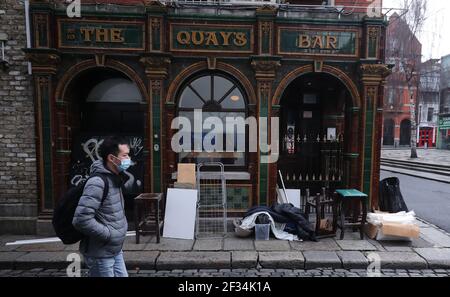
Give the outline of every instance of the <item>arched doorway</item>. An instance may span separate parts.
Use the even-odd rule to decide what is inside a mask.
[[[347,180],[348,165],[344,159],[345,139],[349,134],[351,116],[347,116],[347,112],[350,112],[352,105],[352,97],[346,86],[338,79],[330,74],[324,73],[308,73],[297,78],[288,85],[281,98],[280,105],[280,157],[276,167],[281,171],[286,184],[294,188],[309,189],[312,194],[319,193],[324,186],[330,190],[344,186]]]
[[[406,119],[402,121],[400,127],[400,145],[403,146],[410,146],[411,142],[411,121],[408,119]]]
[[[386,119],[384,120],[383,133],[383,145],[386,146],[393,146],[394,144],[394,135],[395,123],[393,119]]]
[[[111,68],[101,67],[102,68],[93,67],[83,71],[71,80],[64,93],[64,100],[68,105],[68,125],[70,126],[71,150],[69,169],[69,184],[75,185],[88,176],[91,164],[100,158],[98,150],[105,137],[109,135],[119,135],[126,139],[130,146],[130,156],[132,160],[132,165],[125,173],[128,178],[123,188],[127,217],[132,218],[131,213],[133,209],[133,198],[143,192],[145,160],[144,151],[144,142],[146,115],[146,101],[143,93],[132,79],[122,72]]]

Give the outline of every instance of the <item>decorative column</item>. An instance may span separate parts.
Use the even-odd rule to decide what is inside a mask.
[[[161,53],[159,54],[153,53],[144,56],[139,60],[144,64],[146,73],[148,80],[148,89],[149,95],[147,124],[149,128],[148,131],[148,140],[150,152],[148,161],[147,162],[147,170],[151,173],[150,182],[150,191],[158,193],[162,192],[163,188],[163,164],[162,151],[166,151],[167,149],[161,139],[165,139],[165,135],[162,135],[163,127],[163,123],[167,125],[166,121],[162,121],[162,117],[164,96],[164,82],[167,77],[169,68],[171,61],[170,55]]]
[[[53,91],[55,83],[54,77],[60,62],[60,54],[57,50],[52,49],[54,41],[51,29],[51,22],[52,14],[50,1],[32,1],[30,7],[30,19],[32,31],[31,49],[23,49],[26,55],[26,59],[32,64],[35,112],[36,152],[38,179],[38,223],[37,232],[40,232],[41,221],[47,222],[51,219],[57,196],[60,191],[56,188],[61,184],[57,174],[60,163],[55,154],[59,144],[56,138],[57,133],[55,120],[56,110]]]
[[[147,33],[148,39],[147,51],[152,52],[164,52],[166,47],[164,35],[165,33],[164,20],[164,16],[167,12],[167,8],[161,2],[157,1],[149,1],[146,3],[147,19]]]
[[[257,103],[255,107],[255,116],[267,121],[267,131],[259,131],[259,133],[267,134],[267,138],[270,143],[270,137],[271,125],[270,120],[272,113],[271,109],[272,87],[275,77],[277,68],[279,67],[281,58],[273,55],[274,51],[274,23],[277,13],[277,8],[272,6],[267,5],[261,7],[256,10],[257,26],[257,50],[258,56],[252,57],[251,64],[255,71],[255,76],[257,83]],[[254,192],[257,198],[255,202],[260,205],[269,205],[268,197],[273,197],[274,189],[276,182],[276,175],[272,174],[276,171],[276,163],[273,164],[261,161],[267,158],[267,153],[261,152],[259,140],[261,135],[258,135],[258,150],[254,173],[256,171],[257,183]],[[258,128],[261,122],[258,120]]]
[[[258,143],[258,154],[259,158],[258,163],[258,168],[257,189],[259,205],[268,205],[270,201],[268,201],[269,185],[275,181],[276,184],[276,176],[269,175],[269,171],[274,164],[270,164],[261,160],[267,159],[269,154],[260,151],[260,138],[262,133],[267,135],[266,139],[270,142],[271,137],[270,133],[271,129],[271,125],[270,121],[271,111],[272,85],[275,78],[277,68],[282,65],[280,63],[281,57],[269,56],[254,56],[252,60],[251,64],[255,72],[255,76],[257,83],[257,108],[259,120],[258,121],[260,127],[260,120],[267,120],[267,130],[264,131],[259,128]]]
[[[39,219],[51,219],[56,197],[59,192],[55,187],[61,183],[56,173],[61,165],[57,160],[55,156],[55,151],[63,143],[56,141],[55,116],[55,100],[53,99],[54,77],[61,58],[58,51],[50,49],[25,49],[26,59],[32,63],[35,105],[37,157],[39,186],[39,201],[38,205],[39,215]]]
[[[380,157],[379,150],[381,150],[381,142],[379,141],[381,121],[380,107],[382,103],[383,93],[383,85],[385,79],[391,72],[388,66],[383,64],[363,64],[360,66],[362,77],[362,108],[363,112],[362,119],[363,133],[361,139],[361,160],[362,190],[370,196],[371,208],[378,208],[378,189],[380,165]]]
[[[346,143],[344,158],[345,174],[345,184],[348,188],[352,188],[362,190],[361,186],[360,177],[358,173],[358,161],[360,158],[360,144],[359,146],[360,135],[362,135],[362,126],[360,125],[361,107],[353,107],[347,110],[346,120],[349,127],[350,127],[346,133],[349,139]]]

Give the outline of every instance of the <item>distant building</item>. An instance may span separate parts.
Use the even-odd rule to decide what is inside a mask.
[[[442,149],[450,149],[450,55],[442,57],[441,61],[440,86],[440,104],[439,127],[439,132],[438,147]]]
[[[411,124],[410,99],[404,65],[409,64],[417,65],[417,70],[420,66],[422,46],[418,39],[413,35],[408,26],[399,16],[396,12],[389,18],[389,25],[387,29],[386,48],[386,63],[394,66],[392,73],[387,79],[385,90],[385,97],[383,109],[383,135],[382,140],[383,146],[390,146],[394,147],[405,146],[410,146],[411,138]],[[412,95],[415,103],[417,99],[417,88],[415,87]],[[418,76],[412,79],[417,80]],[[403,59],[407,59],[406,63]]]
[[[420,147],[436,147],[438,128],[439,107],[440,85],[440,59],[431,59],[421,64],[420,75],[420,82],[418,102],[418,113],[417,146]]]

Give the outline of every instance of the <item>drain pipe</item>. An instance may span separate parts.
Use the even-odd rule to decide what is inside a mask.
[[[31,34],[30,25],[29,10],[30,12],[29,5],[29,0],[24,0],[25,12],[26,30],[27,48],[31,48]],[[32,73],[32,67],[30,62],[28,62],[28,74],[31,75]]]

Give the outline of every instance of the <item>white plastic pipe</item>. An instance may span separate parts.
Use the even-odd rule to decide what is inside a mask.
[[[287,203],[291,203],[288,196],[285,188],[284,182],[281,171],[282,170],[278,170],[282,185],[283,189],[287,202]]]

